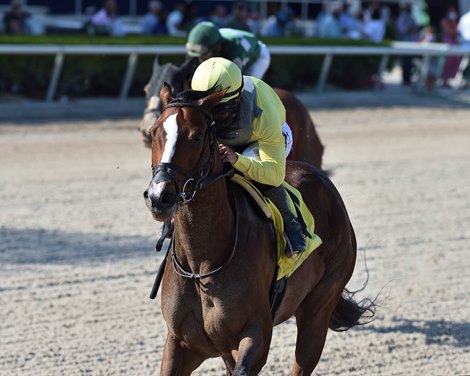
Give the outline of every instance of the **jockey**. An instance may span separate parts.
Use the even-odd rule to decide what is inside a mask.
[[[199,22],[190,32],[186,45],[186,49],[189,56],[198,58],[201,63],[209,58],[220,56],[232,61],[247,75],[262,79],[270,64],[270,53],[266,45],[257,39],[255,35],[246,31],[229,28],[224,28],[218,29],[216,25],[211,22]]]
[[[290,151],[292,144],[292,134],[286,122],[286,113],[283,104],[271,87],[264,82],[254,77],[244,76],[236,64],[224,58],[218,57],[213,57],[201,63],[194,73],[191,84],[193,90],[204,91],[212,89],[219,90],[228,90],[219,104],[213,108],[212,112],[217,130],[217,138],[219,142],[219,152],[223,161],[231,163],[235,169],[242,173],[247,178],[261,184],[263,192],[278,208],[284,220],[285,233],[288,239],[287,256],[304,251],[306,247],[306,241],[302,232],[302,227],[290,210],[286,192],[282,185],[285,178],[286,157]],[[240,153],[234,152],[235,147]]]

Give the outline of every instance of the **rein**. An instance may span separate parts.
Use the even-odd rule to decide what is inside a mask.
[[[239,230],[238,211],[237,200],[235,196],[233,196],[235,205],[235,237],[233,247],[230,255],[224,263],[217,268],[213,270],[203,274],[193,273],[184,269],[184,268],[178,260],[175,252],[174,245],[174,232],[171,240],[171,258],[173,266],[175,273],[182,277],[186,278],[195,279],[202,279],[210,276],[218,272],[232,260],[235,254],[238,242]]]

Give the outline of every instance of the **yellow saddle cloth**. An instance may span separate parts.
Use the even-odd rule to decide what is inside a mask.
[[[241,186],[252,196],[266,216],[272,220],[276,231],[277,242],[278,268],[279,266],[277,280],[281,279],[285,277],[290,277],[293,273],[311,253],[321,245],[322,241],[319,236],[314,233],[315,225],[314,219],[312,215],[305,204],[299,191],[287,183],[283,183],[284,188],[295,195],[300,203],[298,208],[300,211],[308,231],[311,237],[306,237],[307,246],[305,251],[289,257],[285,256],[286,241],[284,234],[284,225],[282,217],[278,209],[267,197],[263,196],[259,190],[249,180],[238,174],[236,174],[230,179]],[[295,204],[288,193],[288,198],[292,212],[296,215]]]

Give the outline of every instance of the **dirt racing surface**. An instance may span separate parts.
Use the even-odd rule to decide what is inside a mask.
[[[149,150],[143,147],[136,129],[142,109],[141,101],[88,100],[65,104],[52,104],[0,101],[0,375],[158,375],[166,330],[160,311],[159,300],[151,301],[148,297],[161,257],[153,250],[160,228],[147,211],[142,196],[151,176]],[[324,163],[346,204],[357,235],[359,248],[356,269],[348,288],[358,290],[367,279],[364,257],[369,271],[369,285],[356,297],[374,297],[379,293],[376,321],[343,333],[329,333],[321,360],[316,369],[316,375],[470,375],[470,105],[449,98],[424,96],[409,92],[391,93],[382,92],[362,94],[299,95],[310,109],[326,149]],[[288,375],[293,361],[296,331],[294,318],[275,328],[269,357],[261,375]],[[194,375],[224,375],[221,359],[212,359],[203,364]]]

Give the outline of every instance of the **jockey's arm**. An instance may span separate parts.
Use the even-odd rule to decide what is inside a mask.
[[[285,167],[286,159],[285,154],[284,139],[281,143],[272,143],[259,141],[259,160],[239,154],[238,155],[238,159],[234,165],[236,169],[243,173],[246,177],[263,184],[274,186],[279,186],[284,181],[285,175]]]
[[[257,89],[257,104],[263,111],[260,117],[254,119],[253,126],[253,133],[251,141],[259,143],[259,160],[239,154],[238,159],[234,165],[236,169],[245,174],[245,176],[260,183],[274,186],[278,186],[284,181],[285,175],[285,166],[286,162],[284,138],[282,134],[282,125],[285,121],[285,109],[276,93],[266,84],[262,81],[254,79]]]

